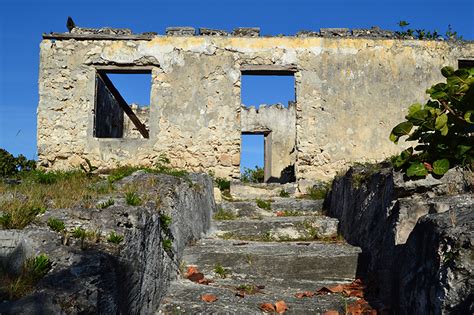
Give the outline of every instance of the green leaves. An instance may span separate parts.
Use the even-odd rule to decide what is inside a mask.
[[[433,173],[437,175],[444,175],[449,169],[449,160],[447,159],[442,159],[440,160],[436,160],[433,164]]]
[[[446,78],[447,78],[453,75],[455,71],[452,67],[448,66],[446,66],[441,69],[441,74]]]
[[[412,128],[413,128],[413,124],[410,122],[403,122],[394,127],[390,135],[390,140],[394,142],[395,143],[397,143],[399,138],[402,136],[404,136],[409,135]]]
[[[410,147],[392,159],[394,166],[405,171],[409,177],[422,177],[430,173],[441,176],[447,172],[449,168],[457,165],[474,167],[474,141],[472,136],[474,120],[474,111],[473,107],[474,97],[474,68],[455,70],[451,67],[442,67],[441,72],[447,82],[437,83],[425,91],[431,98],[424,104],[416,103],[409,106],[406,120],[394,127],[390,135],[390,140],[397,143],[401,137],[407,136],[406,141],[416,141],[414,148]]]
[[[419,163],[412,163],[408,169],[406,171],[407,176],[412,177],[423,177],[427,175],[428,174],[428,170],[427,170],[422,162],[417,162]]]

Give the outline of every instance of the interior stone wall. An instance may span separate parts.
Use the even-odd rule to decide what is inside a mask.
[[[170,158],[172,166],[195,171],[213,171],[218,177],[239,178],[241,129],[240,79],[242,67],[252,66],[279,69],[291,68],[295,78],[296,100],[296,142],[295,161],[296,177],[302,188],[315,181],[331,179],[337,172],[355,161],[362,162],[380,160],[399,152],[400,148],[388,140],[390,129],[403,119],[408,105],[425,100],[425,89],[443,79],[439,71],[442,66],[449,65],[456,67],[459,59],[474,59],[474,44],[470,42],[447,42],[374,38],[300,37],[181,36],[153,36],[149,39],[123,39],[119,40],[76,38],[44,39],[41,43],[39,83],[38,130],[38,157],[40,166],[53,169],[69,168],[82,162],[85,157],[98,167],[111,167],[121,164],[152,164],[162,152]],[[131,69],[147,69],[152,71],[151,101],[149,119],[150,138],[97,139],[93,136],[95,86],[94,81],[96,70],[108,68]]]

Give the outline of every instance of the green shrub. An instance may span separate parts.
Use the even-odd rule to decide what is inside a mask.
[[[259,208],[266,210],[271,210],[271,201],[265,201],[260,199],[256,199],[256,203]]]
[[[225,191],[230,189],[230,181],[223,178],[216,178],[215,181],[216,184],[220,190],[221,191]]]
[[[0,148],[0,177],[4,177],[16,175],[19,172],[26,171],[30,171],[36,168],[36,161],[27,159],[23,155],[19,155],[15,158],[14,156],[4,149]]]
[[[52,218],[50,218],[48,219],[47,224],[52,230],[58,232],[62,232],[64,229],[65,231],[65,225],[63,221],[59,219],[50,217]]]
[[[115,231],[112,231],[109,235],[106,241],[114,244],[118,244],[120,243],[124,240],[124,236],[116,234]]]
[[[309,188],[308,187],[307,194],[308,198],[314,200],[325,199],[330,188],[330,184],[328,183],[319,183]]]
[[[430,95],[430,99],[424,104],[415,103],[408,108],[408,114],[405,121],[394,127],[390,135],[390,140],[397,144],[400,137],[408,136],[407,141],[415,141],[418,145],[407,148],[391,160],[396,169],[401,169],[410,177],[423,177],[430,173],[441,177],[451,168],[458,165],[474,168],[474,143],[473,139],[474,125],[474,68],[455,70],[451,67],[445,67],[440,71],[446,79],[446,83],[437,83],[425,92]]]
[[[258,166],[255,166],[255,169],[245,168],[244,167],[244,171],[241,175],[241,180],[242,182],[253,183],[263,183],[264,181],[264,169]]]
[[[127,205],[136,206],[140,205],[142,202],[141,198],[139,196],[136,192],[130,191],[128,192],[126,192],[125,197]]]

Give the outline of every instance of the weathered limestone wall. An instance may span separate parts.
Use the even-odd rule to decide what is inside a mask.
[[[257,110],[254,106],[248,107],[242,107],[241,116],[241,121],[242,133],[265,133],[265,147],[266,159],[265,170],[269,170],[265,180],[271,182],[289,182],[289,169],[293,168],[296,160],[295,148],[296,140],[296,107],[294,103],[290,103],[287,109],[280,104],[269,106],[261,105]]]
[[[89,158],[95,166],[108,167],[118,164],[149,164],[154,162],[161,153],[167,154],[173,166],[196,171],[214,171],[218,177],[239,178],[241,125],[240,79],[242,67],[265,66],[270,69],[292,68],[295,76],[296,100],[296,176],[302,186],[314,180],[329,179],[340,169],[355,161],[380,160],[397,152],[400,148],[387,140],[390,129],[404,117],[407,105],[425,98],[425,88],[443,79],[438,70],[445,65],[456,66],[458,59],[474,59],[474,43],[360,38],[279,37],[163,36],[154,36],[149,40],[114,40],[44,39],[41,44],[41,59],[39,85],[40,98],[38,110],[38,155],[40,164],[53,169],[70,167],[81,162],[83,157]],[[94,114],[94,81],[96,70],[109,67],[149,69],[153,73],[150,101],[150,139],[98,139],[93,136]]]

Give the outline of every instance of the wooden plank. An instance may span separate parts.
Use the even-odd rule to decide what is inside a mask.
[[[127,103],[105,73],[98,71],[97,74],[104,82],[107,86],[109,90],[115,97],[119,105],[127,115],[141,134],[145,138],[149,138],[149,133],[145,126],[141,122]]]
[[[292,64],[288,65],[260,65],[242,64],[240,67],[242,74],[263,75],[292,75],[298,71],[297,66]]]
[[[156,35],[151,35],[145,34],[147,35],[139,34],[126,35],[104,34],[85,34],[63,33],[43,33],[42,37],[45,39],[68,40],[66,39],[87,40],[150,40]]]
[[[95,68],[99,71],[105,71],[108,73],[128,74],[130,73],[147,74],[151,74],[153,69],[157,67],[158,66],[145,66],[123,65],[96,65]]]

